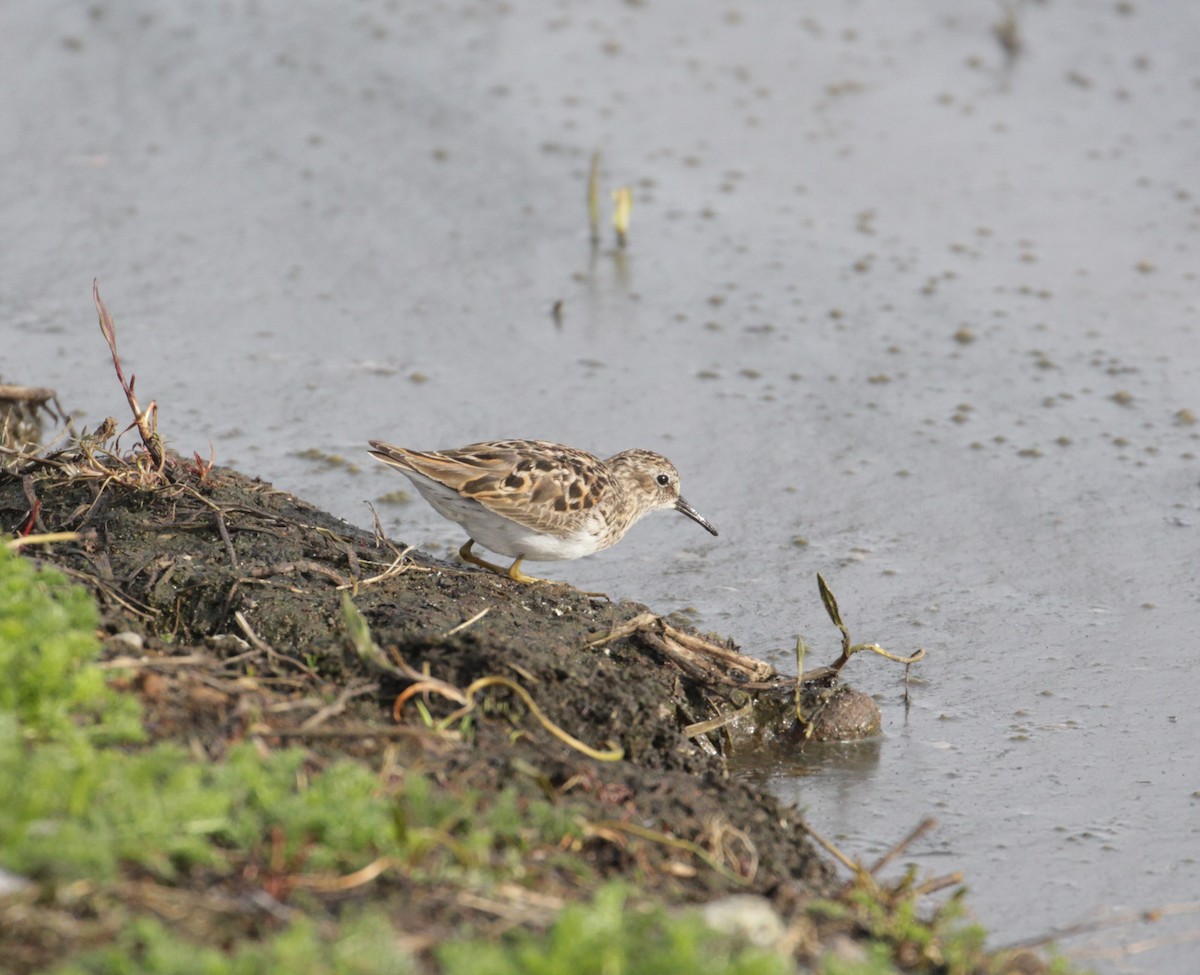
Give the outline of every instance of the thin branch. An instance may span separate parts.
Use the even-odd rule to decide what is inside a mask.
[[[486,616],[492,607],[488,606],[470,618],[453,627],[445,633],[445,637],[450,637],[465,630]]]
[[[868,870],[873,875],[877,875],[880,871],[905,851],[911,844],[934,828],[937,821],[932,817],[927,817],[920,822],[903,838],[881,857]]]
[[[156,471],[161,473],[166,461],[161,440],[157,432],[157,404],[153,400],[144,411],[140,408],[134,392],[136,377],[132,376],[126,381],[117,350],[115,325],[99,294],[97,278],[93,281],[93,298],[99,317],[100,327],[110,350],[117,376],[134,416],[134,421],[146,450]]]
[[[300,661],[279,652],[274,649],[255,632],[242,612],[238,611],[234,613],[234,618],[250,643],[272,660],[282,661],[298,669],[312,677],[318,676],[312,668]]]

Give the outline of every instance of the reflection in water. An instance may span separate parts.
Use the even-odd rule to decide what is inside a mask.
[[[786,757],[775,750],[736,754],[729,762],[730,773],[734,778],[745,779],[761,786],[768,786],[786,801],[801,802],[802,798],[797,791],[800,787],[797,780],[818,775],[827,778],[839,776],[858,777],[870,774],[878,766],[883,744],[883,735],[857,742],[809,742]]]

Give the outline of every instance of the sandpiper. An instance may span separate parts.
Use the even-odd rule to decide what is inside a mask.
[[[571,560],[614,546],[641,517],[652,511],[671,508],[682,512],[715,536],[718,531],[680,495],[678,471],[666,457],[643,449],[629,449],[604,460],[581,450],[545,441],[511,440],[478,443],[445,451],[415,451],[372,440],[371,455],[404,473],[439,514],[463,526],[470,536],[458,553],[466,561],[522,583],[546,581],[521,573],[522,561]],[[471,553],[476,541],[488,550],[515,559],[506,570]]]

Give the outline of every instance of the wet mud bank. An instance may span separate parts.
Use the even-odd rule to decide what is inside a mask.
[[[571,849],[588,881],[559,872],[538,882],[566,899],[586,896],[590,884],[617,876],[672,902],[703,902],[732,892],[761,894],[786,922],[803,916],[803,904],[838,890],[833,864],[815,847],[798,814],[755,785],[729,777],[725,757],[742,749],[802,748],[807,739],[858,738],[878,732],[878,711],[870,700],[818,671],[802,690],[803,724],[796,723],[794,681],[739,653],[731,643],[698,634],[635,603],[612,604],[561,585],[521,585],[482,571],[437,561],[355,528],[253,477],[172,456],[160,472],[145,462],[103,460],[86,450],[21,461],[0,474],[0,525],[8,535],[43,533],[59,540],[24,547],[28,557],[56,567],[93,591],[102,610],[106,666],[120,685],[140,696],[150,739],[178,741],[214,760],[247,739],[269,749],[300,744],[319,763],[347,757],[396,768],[416,768],[434,780],[487,795],[514,788],[521,795],[562,804],[591,825],[586,839]],[[391,876],[353,896],[384,899],[417,930],[445,932],[478,923],[478,912],[407,877]]]

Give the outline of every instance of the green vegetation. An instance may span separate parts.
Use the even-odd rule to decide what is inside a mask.
[[[853,965],[831,959],[827,968],[828,975],[891,975],[899,966],[920,971],[931,969],[951,975],[967,975],[979,971],[984,955],[986,931],[978,925],[965,923],[959,896],[953,897],[930,917],[918,911],[918,900],[905,880],[891,890],[879,887],[871,877],[860,877],[850,892],[838,901],[816,901],[808,907],[811,915],[852,924],[870,935],[866,959]]]
[[[335,937],[322,936],[316,923],[303,917],[281,933],[262,942],[243,942],[230,952],[185,942],[164,928],[158,921],[142,918],[126,927],[111,946],[84,954],[56,970],[54,975],[135,975],[265,975],[272,972],[293,975],[404,975],[415,970],[410,954],[397,949],[390,922],[378,914],[364,914],[344,922]]]
[[[71,584],[57,569],[36,570],[32,563],[0,544],[0,674],[0,714],[15,718],[24,736],[46,740],[139,740],[143,735],[137,702],[106,687],[102,672],[92,665],[100,647],[94,632],[98,621],[96,607],[87,591]],[[6,737],[16,730],[9,726]]]

